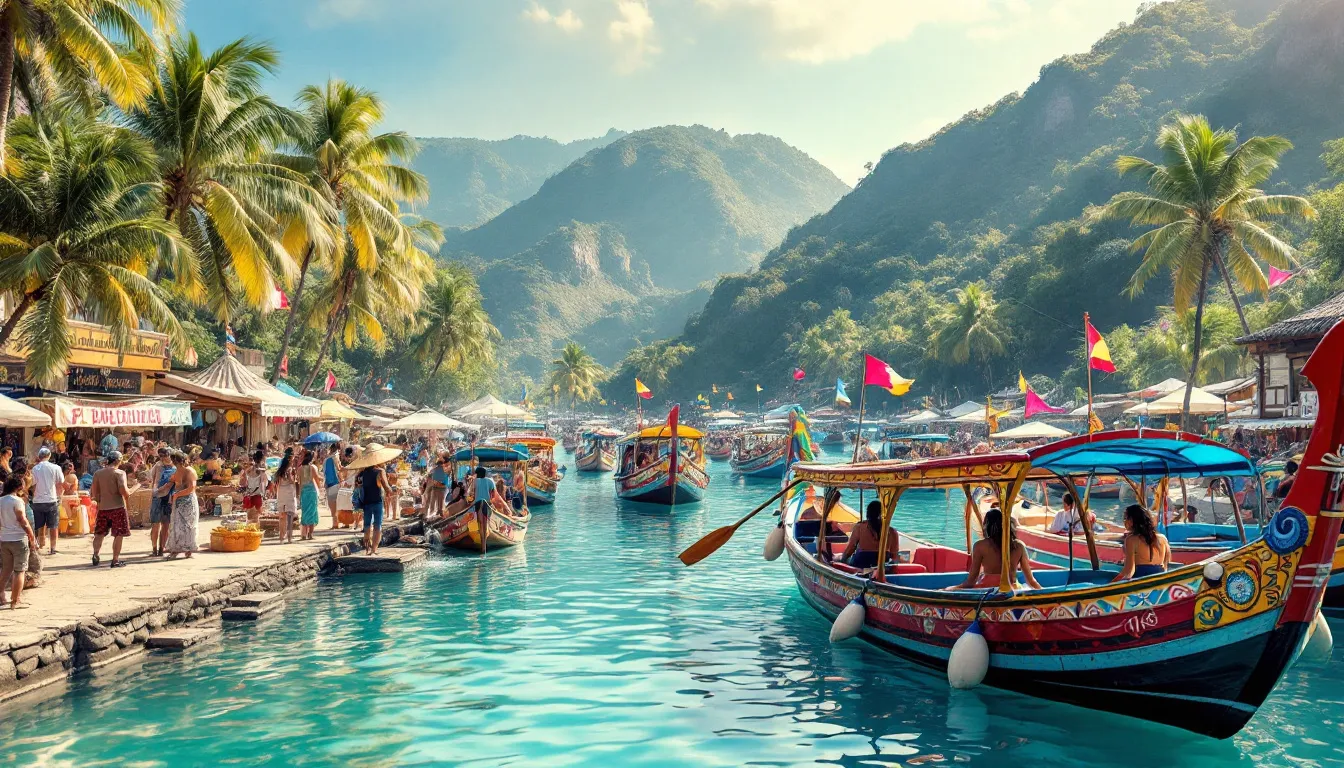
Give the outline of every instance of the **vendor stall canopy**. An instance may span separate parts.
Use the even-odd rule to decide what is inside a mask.
[[[163,386],[201,397],[258,409],[263,417],[313,419],[321,416],[320,401],[286,394],[247,369],[233,356],[225,354],[204,370],[186,377],[168,373],[160,382]]]
[[[479,425],[463,422],[439,413],[430,408],[425,407],[411,414],[386,424],[385,429],[395,431],[437,431],[462,430],[475,431],[480,429]]]
[[[17,428],[32,428],[49,426],[53,423],[51,416],[39,410],[1,394],[0,395],[0,427]]]

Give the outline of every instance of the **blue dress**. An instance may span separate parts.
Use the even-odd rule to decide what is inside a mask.
[[[299,502],[300,508],[300,525],[315,526],[319,522],[318,499],[318,492],[315,484],[311,482],[302,483]]]

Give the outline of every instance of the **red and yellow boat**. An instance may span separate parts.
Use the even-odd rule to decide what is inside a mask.
[[[677,424],[678,409],[675,405],[666,424],[647,428],[627,436],[617,443],[619,465],[614,479],[618,498],[629,501],[670,505],[698,501],[703,498],[710,479],[705,470],[705,458],[702,444],[703,436],[701,431]]]
[[[555,439],[547,435],[524,433],[508,435],[490,443],[491,446],[514,449],[520,445],[526,450],[526,493],[530,505],[550,505],[554,503],[559,482],[564,478],[564,472],[558,466],[554,458]]]
[[[505,486],[503,503],[489,503],[483,507],[476,504],[474,499],[467,498],[450,506],[441,518],[433,523],[428,536],[442,547],[477,551],[484,555],[491,548],[510,547],[524,542],[530,520],[530,514],[520,480],[524,477],[527,455],[512,449],[487,446],[463,449],[453,456],[452,474],[464,482],[470,493],[474,488],[474,476],[476,467],[484,467],[489,474],[499,476]]]

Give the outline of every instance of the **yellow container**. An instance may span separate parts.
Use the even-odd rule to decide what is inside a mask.
[[[244,530],[240,531],[229,531],[221,528],[217,528],[211,531],[211,551],[228,552],[240,552],[255,551],[262,545],[262,535],[261,531]]]

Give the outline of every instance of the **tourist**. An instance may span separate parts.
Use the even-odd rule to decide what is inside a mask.
[[[338,526],[338,501],[343,467],[341,456],[343,444],[339,441],[329,447],[327,456],[323,465],[324,482],[326,490],[327,507],[331,517],[331,529],[335,530]]]
[[[375,555],[379,547],[384,510],[384,494],[391,491],[382,466],[375,465],[366,468],[360,472],[357,482],[360,488],[364,530],[363,547],[366,554]]]
[[[852,567],[860,569],[876,568],[880,559],[878,555],[883,524],[883,514],[880,501],[874,500],[867,504],[864,523],[855,523],[852,530],[841,559]],[[895,531],[889,529],[886,546],[888,558],[899,558],[899,537]]]
[[[13,455],[13,449],[7,446],[0,447],[0,470],[7,476],[13,473],[11,462]]]
[[[1284,470],[1285,474],[1278,482],[1275,488],[1274,497],[1280,500],[1286,499],[1290,492],[1295,481],[1299,466],[1297,462],[1293,460],[1286,461]]]
[[[244,471],[242,479],[242,506],[250,524],[259,524],[263,508],[266,489],[270,479],[266,466],[264,451],[256,450],[252,457],[252,464]]]
[[[301,512],[300,520],[301,530],[301,540],[312,540],[314,536],[314,530],[319,520],[318,503],[319,497],[318,474],[316,469],[313,465],[314,454],[312,450],[305,449],[302,455],[297,477],[300,489],[299,503]]]
[[[179,554],[184,554],[188,560],[197,549],[197,529],[199,521],[199,504],[196,493],[197,477],[195,469],[188,464],[186,455],[181,452],[175,452],[171,458],[177,469],[171,480],[174,490],[171,496],[172,510],[168,536],[164,546],[164,555],[176,560]]]
[[[113,538],[113,551],[110,568],[124,567],[126,563],[121,559],[120,555],[124,538],[129,535],[130,522],[127,510],[129,506],[129,494],[125,472],[120,469],[121,453],[113,449],[106,457],[105,466],[93,474],[89,495],[97,507],[93,546],[92,563],[95,567],[100,564],[100,550],[105,537],[110,533]]]
[[[120,445],[120,441],[113,432],[109,431],[102,439],[99,444],[99,452],[102,457],[106,458],[115,452],[119,453]]]
[[[477,512],[488,512],[493,502],[491,498],[497,495],[497,489],[495,481],[487,476],[487,471],[482,465],[475,468],[475,478],[473,493],[473,503]]]
[[[171,479],[176,472],[176,467],[172,460],[172,452],[166,447],[157,449],[158,462],[152,467],[152,475],[150,479],[152,493],[150,511],[150,532],[152,551],[152,556],[160,556],[164,554],[164,547],[171,521],[172,503],[169,497],[173,490]]]
[[[1117,582],[1132,578],[1139,578],[1165,572],[1170,564],[1170,548],[1167,538],[1156,531],[1152,517],[1144,507],[1138,504],[1131,504],[1124,511],[1125,534],[1123,539],[1124,547],[1124,561],[1121,571],[1113,580]]]
[[[64,475],[64,483],[62,495],[66,497],[78,497],[79,489],[79,478],[75,471],[75,466],[73,462],[68,459],[62,463],[62,468]]]
[[[447,466],[449,459],[447,455],[440,455],[434,467],[430,472],[424,486],[425,499],[424,512],[424,519],[427,520],[442,515],[447,491],[450,480],[447,470]]]
[[[451,485],[445,505],[445,508],[450,508],[454,505],[462,501],[466,496],[466,487],[464,483],[454,477],[451,481]]]
[[[1066,492],[1062,498],[1062,509],[1056,514],[1047,528],[1047,532],[1062,535],[1068,533],[1080,534],[1085,533],[1083,519],[1085,517],[1096,531],[1095,516],[1089,512],[1083,515],[1077,507],[1072,493]]]
[[[36,531],[36,546],[39,550],[44,545],[46,536],[50,536],[49,555],[57,555],[57,540],[59,531],[60,509],[60,490],[64,484],[64,474],[60,467],[50,461],[51,452],[49,448],[43,446],[37,453],[38,461],[31,470],[33,489],[31,500],[34,516],[34,527]]]
[[[0,502],[0,608],[7,604],[11,610],[30,607],[20,601],[29,561],[30,551],[35,551],[39,545],[26,517],[24,501],[20,496],[23,483],[22,478],[11,476],[4,480]]]
[[[274,478],[272,485],[277,504],[277,511],[279,515],[279,527],[278,536],[282,543],[292,543],[293,518],[297,510],[297,490],[296,468],[292,447],[286,448]]]
[[[990,588],[999,586],[1002,579],[1002,544],[1004,517],[1002,510],[995,505],[985,514],[982,525],[985,536],[972,547],[972,561],[966,580],[950,589]],[[1023,579],[1031,589],[1042,589],[1033,574],[1025,546],[1015,538],[1015,523],[1009,518],[1010,576],[1014,577],[1020,569]],[[1011,583],[1014,590],[1022,588],[1013,578]]]
[[[385,519],[397,520],[400,515],[400,476],[396,470],[397,462],[392,462],[385,466],[385,472],[389,488],[384,504],[385,511],[384,515]]]

